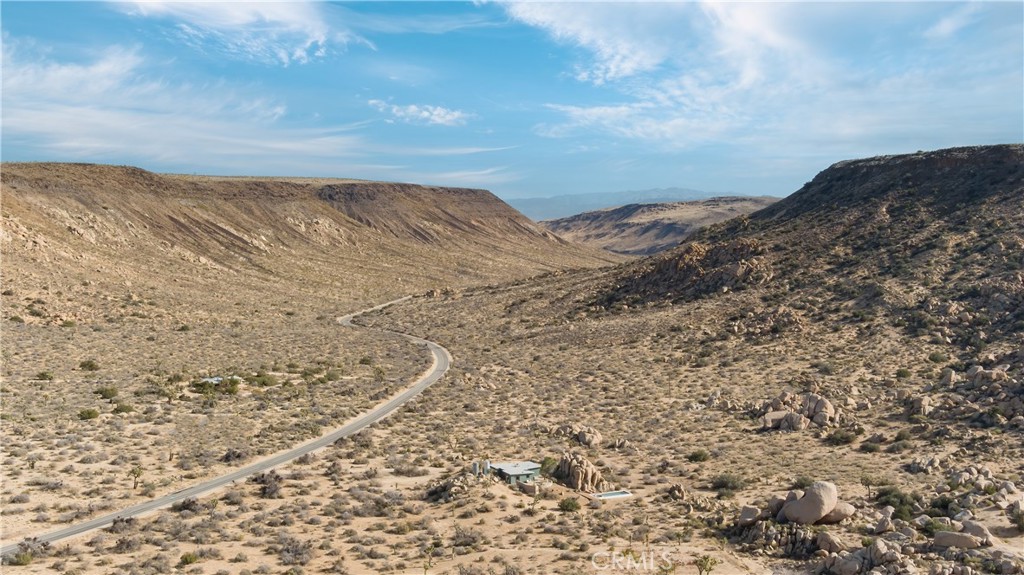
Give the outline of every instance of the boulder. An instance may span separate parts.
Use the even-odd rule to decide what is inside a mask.
[[[782,512],[789,521],[802,524],[813,524],[820,520],[836,507],[838,500],[838,491],[835,485],[829,482],[819,481],[810,486],[799,500],[789,502],[783,506]]]
[[[991,533],[985,525],[977,521],[969,519],[962,520],[962,532],[976,537],[981,541],[983,545],[993,545],[993,537]]]
[[[909,415],[913,415],[926,416],[930,414],[933,409],[930,396],[920,396],[912,399],[909,411]]]
[[[790,412],[786,414],[778,428],[783,431],[800,431],[805,429],[810,425],[811,421],[799,413]]]
[[[761,513],[760,509],[754,506],[746,505],[741,508],[739,516],[737,520],[737,527],[746,527],[751,525],[757,521]]]
[[[944,387],[948,387],[958,382],[959,379],[955,371],[951,368],[947,368],[943,369],[940,382],[940,385]]]
[[[822,531],[818,533],[816,541],[818,548],[827,552],[828,553],[837,553],[848,550],[849,546],[844,543],[839,537],[827,531]]]
[[[853,516],[855,514],[856,510],[852,504],[842,501],[838,501],[835,507],[816,523],[821,524],[833,524],[838,523]]]
[[[595,428],[587,427],[577,433],[577,439],[581,445],[588,447],[594,447],[600,445],[603,436]]]
[[[786,499],[778,495],[773,495],[769,500],[767,507],[767,515],[773,517],[778,515],[786,501]]]
[[[762,425],[763,429],[778,429],[782,422],[782,421],[790,412],[782,410],[775,411],[770,411],[762,416]]]
[[[963,549],[974,549],[980,547],[982,544],[981,540],[977,537],[968,533],[948,531],[939,531],[935,533],[933,541],[934,546],[939,547],[955,547]]]

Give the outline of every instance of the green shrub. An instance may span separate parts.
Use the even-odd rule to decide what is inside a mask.
[[[118,389],[113,386],[104,386],[99,388],[94,392],[98,395],[103,399],[108,400],[112,399],[118,395]]]
[[[130,413],[134,411],[134,407],[132,405],[125,403],[117,403],[112,413],[118,414],[125,413]]]
[[[566,497],[559,502],[558,507],[561,511],[569,513],[579,511],[581,506],[577,498],[573,497]]]
[[[687,456],[687,460],[691,462],[700,462],[707,461],[711,457],[709,452],[704,449],[699,449],[692,452]]]
[[[912,445],[911,442],[903,440],[905,441],[897,441],[889,445],[889,447],[885,450],[889,453],[898,453],[912,449]]]
[[[100,369],[99,364],[95,360],[90,359],[82,361],[79,365],[79,368],[86,371],[96,371]]]
[[[746,484],[746,480],[740,476],[733,474],[720,474],[712,479],[712,488],[718,489],[721,488],[742,489]]]
[[[190,565],[196,563],[199,559],[198,553],[193,552],[187,552],[182,554],[179,560],[179,565],[183,566]]]
[[[35,375],[35,380],[45,381],[49,381],[55,379],[52,373],[48,371],[41,371]]]
[[[17,323],[25,323],[25,321],[21,316],[15,315],[13,315],[8,318],[8,320]]]
[[[92,408],[87,408],[79,411],[78,416],[79,420],[86,420],[95,419],[99,417],[99,410]]]
[[[33,556],[31,552],[23,551],[14,554],[11,558],[10,563],[17,566],[25,566],[30,564],[33,560]]]
[[[899,379],[905,379],[911,377],[911,371],[905,368],[901,368],[896,371],[896,377]]]
[[[794,481],[790,489],[795,489],[804,490],[811,486],[815,481],[814,479],[808,476],[798,476]]]
[[[1009,518],[1011,523],[1016,527],[1019,532],[1024,533],[1024,510],[1016,510],[1009,513]]]
[[[59,325],[62,327],[67,328],[74,327],[78,324],[73,320],[65,320]]]
[[[824,439],[829,445],[844,445],[852,443],[855,439],[857,435],[854,431],[843,429],[837,429]]]
[[[250,384],[265,387],[278,385],[278,380],[274,375],[270,374],[263,370],[259,370],[256,374],[246,377],[246,381]]]
[[[875,501],[884,506],[892,506],[895,510],[891,518],[908,521],[912,518],[913,508],[915,504],[919,502],[919,498],[915,495],[902,492],[898,487],[892,486],[885,486],[878,489]]]
[[[937,363],[944,363],[948,360],[948,356],[941,352],[936,351],[929,354],[928,358],[930,362]]]
[[[880,451],[881,447],[878,443],[865,442],[859,445],[860,451],[868,453],[875,453]]]

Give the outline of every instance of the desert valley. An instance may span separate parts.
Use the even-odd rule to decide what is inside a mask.
[[[2,433],[0,501],[5,573],[417,573],[430,574],[655,573],[1024,574],[1024,145],[956,148],[845,161],[826,168],[785,199],[724,199],[626,214],[598,213],[575,228],[535,224],[487,191],[338,179],[184,176],[96,164],[4,163],[2,167]],[[255,465],[374,413],[393,399],[388,416],[285,462],[186,497],[189,488]],[[110,521],[78,535],[51,540],[56,531],[107,516]],[[412,399],[400,395],[425,373],[444,374]],[[170,496],[162,508],[130,516],[122,510]],[[346,315],[406,297],[388,306],[346,319]]]

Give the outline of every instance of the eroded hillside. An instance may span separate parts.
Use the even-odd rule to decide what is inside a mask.
[[[556,239],[486,191],[341,180],[194,177],[157,175],[136,168],[77,164],[3,164],[3,241],[5,286],[17,295],[7,305],[38,293],[61,291],[65,297],[49,297],[45,314],[51,322],[94,320],[117,311],[102,303],[106,298],[138,297],[147,290],[159,291],[164,313],[186,313],[209,299],[213,308],[251,297],[256,301],[306,299],[372,304],[424,289],[508,280],[550,270],[610,263],[613,258]],[[11,310],[31,323],[44,318]]]

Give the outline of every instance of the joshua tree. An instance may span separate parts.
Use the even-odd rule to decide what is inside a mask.
[[[697,567],[699,575],[709,575],[715,567],[719,564],[719,560],[709,555],[703,555],[695,559],[694,564]]]
[[[136,465],[128,471],[128,476],[133,479],[133,490],[137,488],[144,471],[141,465]]]

